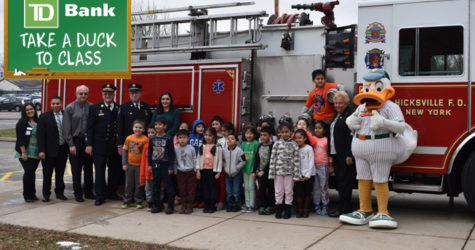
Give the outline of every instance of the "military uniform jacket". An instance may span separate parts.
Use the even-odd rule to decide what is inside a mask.
[[[124,143],[127,136],[133,133],[132,126],[133,128],[133,121],[138,120],[143,120],[146,127],[150,122],[152,117],[152,113],[149,104],[140,101],[140,109],[136,108],[132,102],[128,102],[121,105],[118,117],[118,126],[117,145],[120,146]],[[144,132],[146,133],[146,128]]]
[[[115,144],[117,137],[117,120],[119,109],[119,105],[114,102],[114,107],[112,111],[106,107],[105,101],[102,101],[90,107],[88,116],[87,127],[87,142],[86,142],[88,146],[93,146],[93,153],[103,155],[112,155],[117,153],[117,149]]]

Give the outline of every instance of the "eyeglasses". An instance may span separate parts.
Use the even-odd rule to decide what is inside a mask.
[[[82,96],[86,96],[89,94],[86,92],[79,92],[81,93],[77,93]]]

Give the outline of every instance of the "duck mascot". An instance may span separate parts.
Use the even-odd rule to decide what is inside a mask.
[[[356,165],[360,206],[359,210],[348,214],[340,215],[339,220],[344,223],[359,225],[369,224],[370,228],[397,228],[397,221],[389,215],[388,208],[389,191],[388,182],[391,166],[405,161],[413,152],[417,145],[417,133],[405,122],[403,114],[399,106],[390,100],[396,92],[392,86],[388,75],[383,69],[374,69],[363,77],[365,81],[359,94],[354,97],[354,103],[359,105],[354,113],[346,119],[346,123],[353,132],[352,149]],[[373,183],[377,199],[378,210],[377,215],[373,213],[371,196]]]

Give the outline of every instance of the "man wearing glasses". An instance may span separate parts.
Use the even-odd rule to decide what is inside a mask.
[[[93,191],[93,172],[92,167],[93,161],[92,156],[85,153],[86,143],[87,122],[89,109],[93,104],[87,101],[89,92],[88,86],[83,85],[76,87],[76,100],[68,105],[64,111],[62,123],[62,130],[64,139],[69,146],[69,159],[71,164],[71,168],[73,180],[73,185],[75,200],[78,202],[84,202],[83,194],[86,199],[95,199]],[[81,181],[82,173],[84,170],[84,186],[82,189]]]
[[[89,110],[87,125],[87,129],[86,154],[92,155],[95,168],[95,186],[96,198],[95,205],[98,206],[103,204],[106,198],[113,200],[123,200],[116,193],[118,187],[119,177],[121,170],[121,159],[117,151],[116,143],[117,137],[117,121],[119,106],[113,101],[116,88],[113,84],[104,84],[102,87],[102,95],[103,101],[91,106]],[[108,169],[107,176],[107,186],[105,175],[106,165]]]

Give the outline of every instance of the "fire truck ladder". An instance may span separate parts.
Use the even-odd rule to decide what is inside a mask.
[[[268,15],[265,11],[246,12],[242,13],[208,15],[202,11],[202,15],[195,13],[204,9],[248,5],[254,4],[254,2],[238,2],[232,3],[196,6],[192,6],[181,8],[145,11],[132,13],[131,16],[190,10],[191,16],[163,19],[132,21],[132,54],[165,53],[198,52],[213,51],[245,50],[265,49],[266,45],[259,43],[260,30],[262,26],[262,21],[260,18]],[[243,19],[247,20],[249,27],[247,31],[247,37],[244,43],[236,43],[238,32],[238,21]],[[229,35],[224,35],[218,34],[217,27],[218,21],[229,20],[230,24]],[[188,35],[179,34],[179,24],[190,24],[190,30]],[[160,34],[160,27],[166,25],[170,25],[170,34]]]

